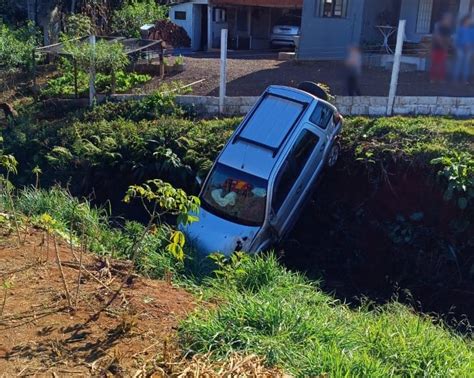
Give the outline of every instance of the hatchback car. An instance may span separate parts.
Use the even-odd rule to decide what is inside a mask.
[[[190,243],[201,253],[221,252],[228,255],[236,251],[257,252],[265,250],[281,240],[290,231],[306,201],[310,196],[316,181],[325,166],[332,167],[336,163],[340,148],[338,140],[343,121],[336,108],[326,101],[304,90],[280,86],[270,86],[264,93],[236,130],[218,157],[203,184],[200,195],[201,205],[198,222],[189,225],[184,230]],[[307,83],[300,88],[312,88]]]
[[[295,37],[298,37],[300,34],[301,21],[301,17],[293,15],[287,15],[280,18],[273,27],[270,40],[273,47],[296,47]]]

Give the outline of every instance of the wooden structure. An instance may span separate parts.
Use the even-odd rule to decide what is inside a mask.
[[[105,41],[109,43],[120,43],[124,46],[124,50],[133,65],[139,59],[151,59],[155,56],[159,56],[160,66],[160,77],[164,78],[164,56],[165,50],[164,43],[159,40],[154,40],[108,36],[97,36],[95,41]],[[37,54],[42,54],[66,57],[72,61],[74,69],[74,83],[75,97],[78,98],[78,85],[77,80],[78,70],[77,63],[72,54],[65,51],[63,43],[57,43],[46,46],[36,48],[32,51],[33,57],[33,79],[34,87],[36,87],[36,58]],[[89,43],[89,35],[72,40],[78,43]]]

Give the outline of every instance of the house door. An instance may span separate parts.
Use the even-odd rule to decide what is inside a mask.
[[[201,14],[200,27],[201,31],[199,47],[200,50],[206,50],[207,48],[208,40],[207,42],[208,34],[208,6],[206,5],[201,5],[200,8]]]
[[[250,49],[250,23],[251,17],[250,8],[244,8],[242,7],[237,9],[236,14],[236,40],[237,38],[236,44],[237,49],[244,50]]]

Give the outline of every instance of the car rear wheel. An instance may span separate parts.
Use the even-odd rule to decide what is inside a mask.
[[[336,164],[338,160],[341,148],[339,142],[335,142],[330,151],[328,156],[327,165],[329,168],[333,168]]]

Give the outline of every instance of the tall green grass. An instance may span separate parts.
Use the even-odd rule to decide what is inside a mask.
[[[366,306],[353,310],[320,291],[317,284],[310,282],[301,275],[289,272],[279,264],[273,256],[249,258],[245,257],[220,273],[218,278],[208,280],[205,289],[206,296],[218,302],[219,306],[202,306],[182,324],[180,330],[181,342],[186,351],[205,353],[212,351],[216,357],[223,357],[235,351],[264,355],[268,364],[280,367],[286,371],[297,376],[317,376],[325,374],[336,377],[385,377],[389,376],[468,377],[474,373],[474,351],[472,343],[433,323],[428,317],[414,314],[410,309],[397,303],[379,307]]]
[[[76,198],[60,187],[54,187],[47,190],[43,189],[27,188],[18,191],[14,199],[16,210],[28,217],[25,221],[33,225],[40,224],[40,217],[47,214],[54,219],[55,231],[60,233],[68,242],[72,237],[76,243],[85,242],[89,250],[103,256],[108,256],[120,259],[131,259],[132,248],[138,241],[140,246],[134,258],[137,270],[142,273],[154,278],[163,278],[165,272],[177,272],[183,270],[183,265],[164,249],[168,243],[169,227],[166,225],[156,228],[155,232],[144,235],[145,226],[135,221],[113,222],[105,208],[97,208],[91,205],[89,201]],[[0,209],[9,209],[6,195],[0,194]]]

